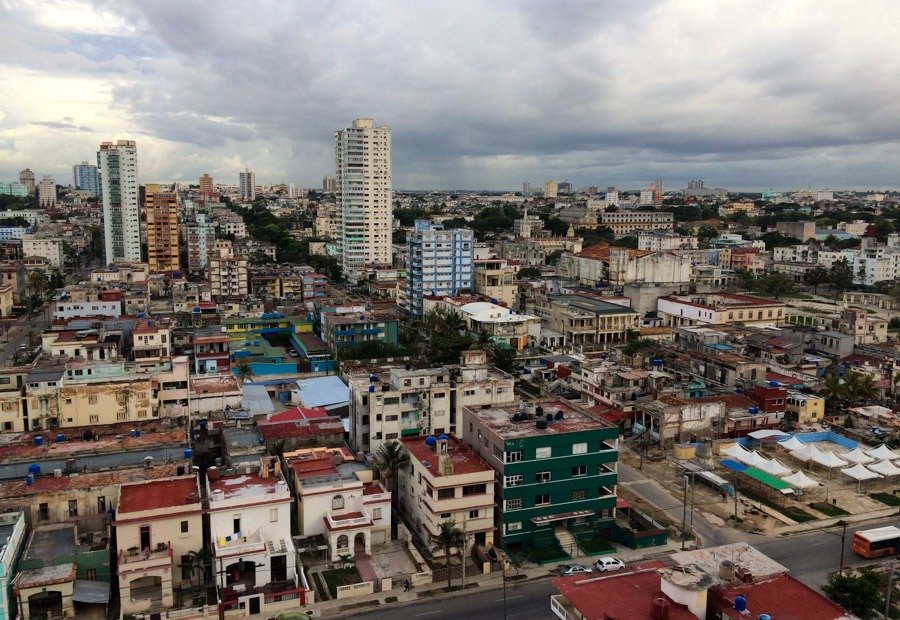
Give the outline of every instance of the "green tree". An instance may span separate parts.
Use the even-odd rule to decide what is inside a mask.
[[[199,575],[198,585],[203,583],[207,567],[212,560],[212,554],[206,547],[195,551],[190,551],[185,557],[187,562],[187,566],[191,579],[192,587],[194,587],[194,583],[193,579],[195,574]]]
[[[450,563],[451,557],[450,553],[452,548],[463,549],[465,542],[464,532],[451,521],[445,521],[439,524],[439,533],[431,538],[435,544],[434,552],[442,550],[445,556],[448,582],[448,589],[451,585],[451,578]],[[465,556],[463,553],[463,570],[465,570]]]
[[[516,351],[511,348],[492,345],[489,350],[490,364],[500,370],[507,373],[513,373],[516,366]]]
[[[855,371],[851,371],[845,375],[845,386],[846,396],[853,401],[864,401],[869,402],[877,400],[880,395],[880,389],[877,387],[875,378],[872,374]]]
[[[787,247],[801,244],[801,241],[797,238],[785,235],[779,232],[770,232],[763,235],[759,238],[765,242],[766,250],[770,251],[774,248],[779,247]]]
[[[238,364],[236,368],[237,372],[237,376],[242,384],[254,376],[254,372],[250,363],[246,361],[243,361]]]
[[[524,267],[518,271],[516,275],[516,279],[524,279],[537,278],[541,276],[541,272],[539,268],[533,267]]]
[[[774,296],[777,301],[783,295],[791,293],[796,289],[796,285],[790,277],[782,273],[776,272],[770,274],[759,280],[758,285],[758,289],[763,293]]]
[[[247,256],[248,262],[251,266],[261,266],[271,264],[275,262],[270,256],[261,250],[254,250]]]
[[[833,375],[825,379],[824,383],[817,393],[825,398],[826,408],[831,410],[832,414],[838,409],[839,402],[845,398],[846,392],[843,379],[837,375]]]
[[[816,265],[809,269],[804,275],[804,282],[814,288],[814,292],[817,293],[818,287],[829,282],[830,278],[829,270],[822,265]]]
[[[409,461],[409,454],[403,446],[397,441],[388,441],[381,444],[376,453],[374,463],[376,468],[384,479],[387,487],[392,497],[392,501],[396,506],[397,500],[397,481],[400,471],[408,465]]]
[[[870,570],[864,569],[855,575],[839,573],[833,574],[828,584],[821,587],[827,597],[864,620],[871,620],[883,606],[883,598],[880,591],[886,585],[884,576]]]
[[[832,289],[838,292],[843,292],[849,289],[853,283],[853,271],[851,265],[846,256],[832,263],[829,273],[829,279]]]

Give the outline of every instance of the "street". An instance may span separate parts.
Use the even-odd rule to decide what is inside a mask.
[[[391,605],[372,611],[342,614],[346,617],[351,617],[366,620],[393,618],[437,620],[467,618],[516,618],[522,620],[544,620],[551,617],[549,596],[558,592],[548,580],[524,582],[507,582],[505,613],[501,575],[495,573],[480,581],[480,587],[465,593],[424,598],[418,601],[400,606]],[[486,591],[482,588],[492,588]]]
[[[28,344],[28,332],[33,329],[39,336],[48,325],[49,306],[37,310],[34,314],[27,313],[15,319],[4,320],[0,337],[0,349],[3,365],[11,367],[13,358],[19,349],[20,344]]]

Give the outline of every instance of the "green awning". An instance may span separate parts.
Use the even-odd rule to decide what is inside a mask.
[[[418,436],[421,432],[419,428],[411,428],[409,429],[403,429],[401,432],[401,436]]]
[[[792,492],[792,489],[790,485],[782,480],[756,468],[749,468],[741,472],[744,474],[772,488],[782,492],[786,490]]]

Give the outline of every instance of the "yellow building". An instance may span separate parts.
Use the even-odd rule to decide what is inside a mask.
[[[176,271],[180,269],[179,261],[178,224],[177,216],[178,208],[178,193],[169,191],[161,191],[159,184],[147,184],[145,188],[146,192],[145,201],[147,228],[148,258],[149,270],[154,273]]]
[[[823,397],[796,392],[789,392],[786,402],[786,411],[796,413],[798,423],[803,424],[820,421],[824,418],[825,399]]]
[[[473,287],[475,292],[497,300],[509,307],[514,307],[517,288],[514,282],[517,271],[517,265],[509,265],[507,260],[502,259],[475,260],[473,271]]]

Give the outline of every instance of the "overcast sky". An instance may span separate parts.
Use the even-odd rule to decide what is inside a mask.
[[[68,184],[73,163],[95,160],[99,142],[126,138],[137,140],[141,182],[194,181],[207,171],[219,182],[234,182],[247,163],[260,183],[289,182],[316,188],[333,169],[333,133],[362,116],[393,129],[393,187],[413,189],[521,189],[522,181],[571,180],[576,187],[613,185],[636,190],[661,177],[669,190],[683,188],[687,179],[705,179],[708,186],[736,189],[897,188],[897,163],[900,159],[900,1],[672,1],[467,1],[387,0],[382,2],[119,0],[0,0],[0,180],[15,180],[24,166]]]

